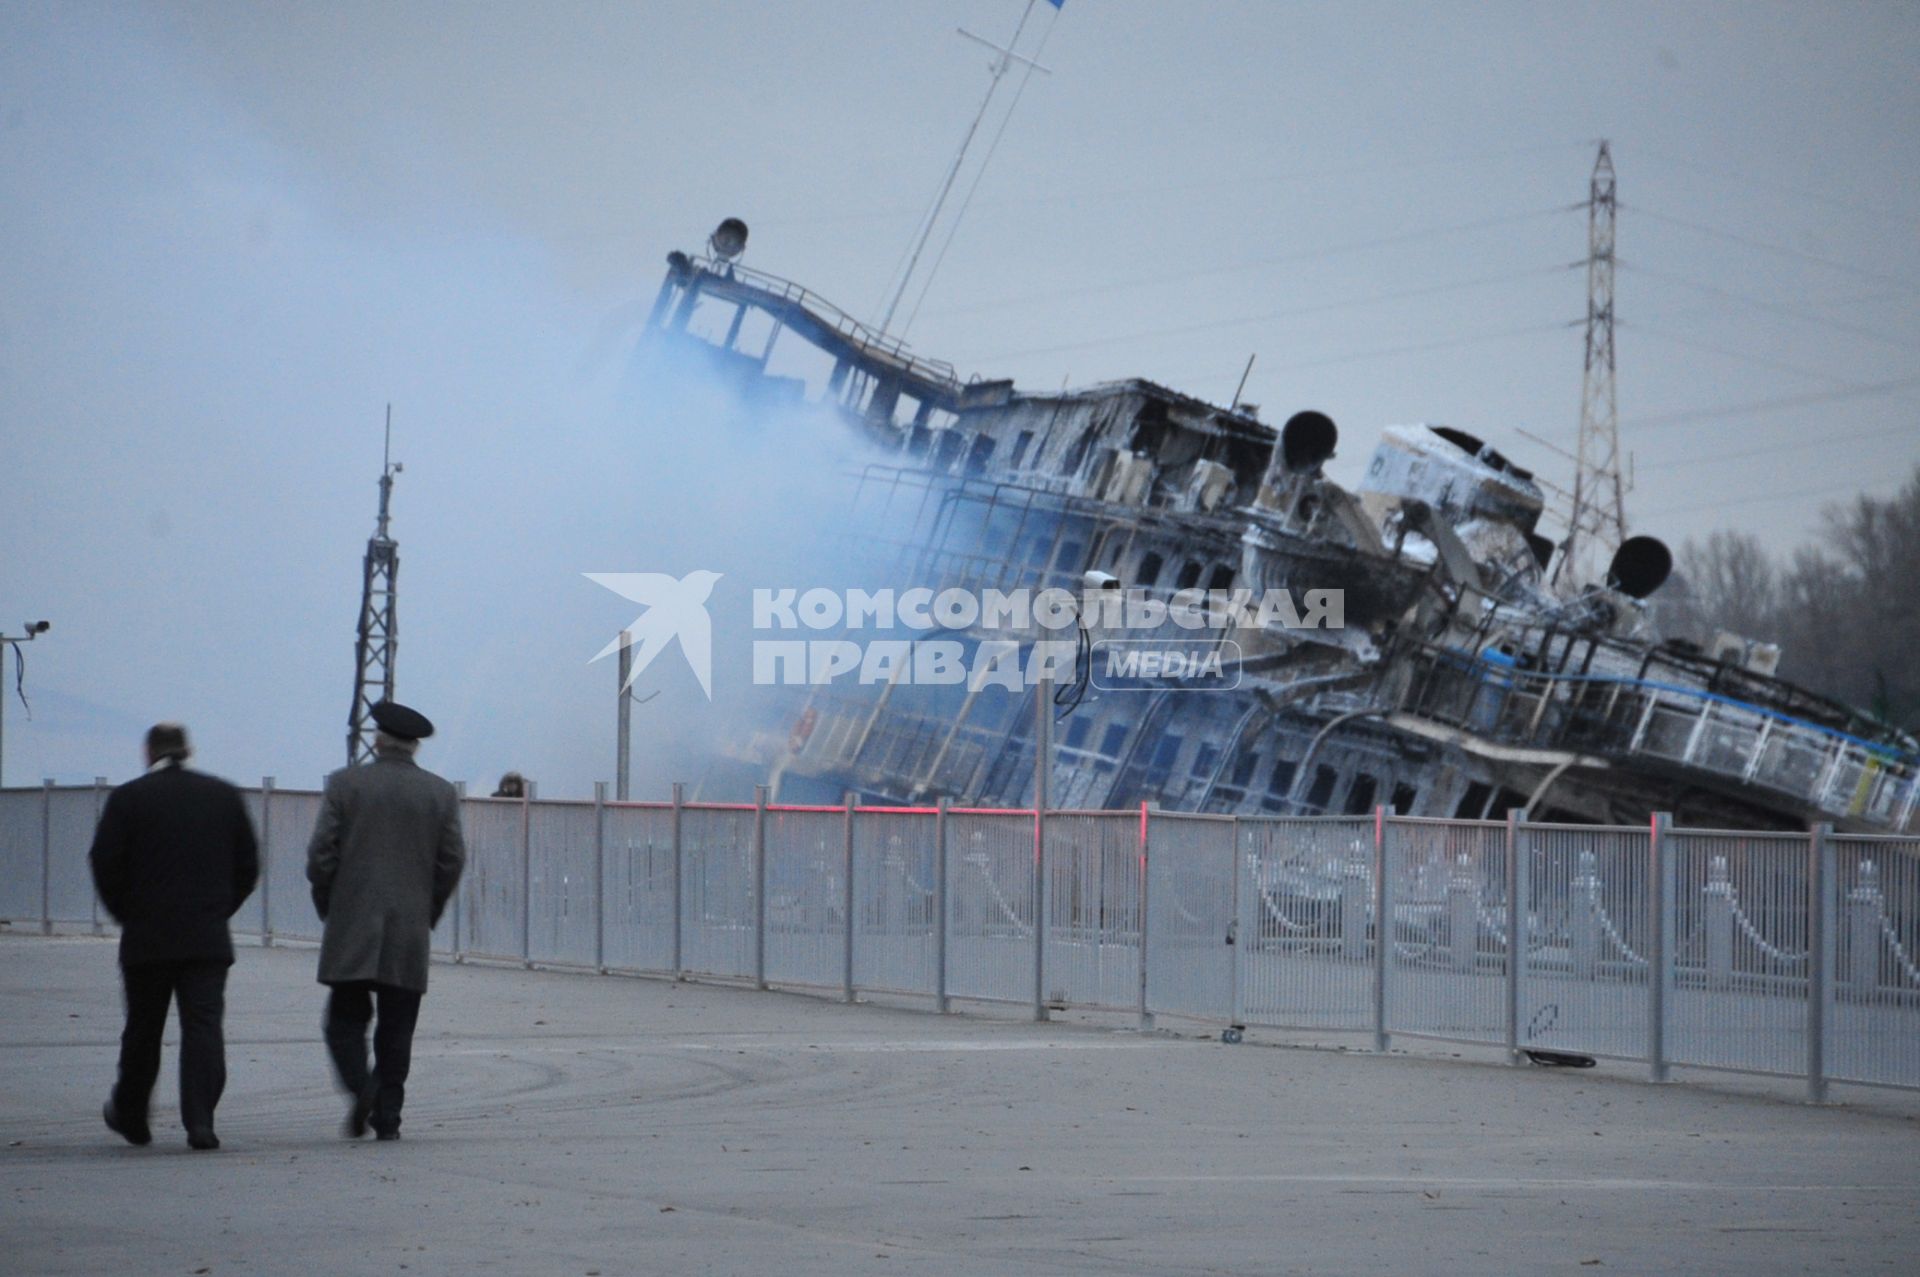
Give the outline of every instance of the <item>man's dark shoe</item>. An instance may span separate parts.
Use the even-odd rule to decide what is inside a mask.
[[[379,1141],[397,1141],[401,1139],[401,1133],[396,1129],[391,1130],[380,1130],[376,1132],[376,1139]]]
[[[377,1079],[369,1078],[355,1097],[343,1126],[343,1133],[347,1138],[356,1139],[363,1137],[367,1132],[371,1114],[376,1102],[378,1087]]]
[[[151,1130],[145,1122],[135,1123],[123,1119],[113,1102],[110,1098],[103,1107],[102,1115],[106,1126],[112,1131],[120,1135],[131,1145],[142,1146],[149,1144],[151,1140]]]
[[[217,1150],[220,1146],[220,1142],[216,1134],[210,1129],[188,1132],[188,1142],[190,1149],[204,1151]]]

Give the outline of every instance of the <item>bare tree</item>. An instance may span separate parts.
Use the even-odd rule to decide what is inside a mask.
[[[1689,541],[1681,550],[1679,569],[1658,617],[1665,633],[1706,644],[1719,629],[1782,645],[1781,675],[1910,730],[1920,729],[1920,662],[1913,651],[1920,636],[1920,466],[1901,489],[1891,498],[1858,497],[1828,510],[1821,545],[1799,547],[1784,563],[1777,562],[1752,534],[1718,530],[1701,543]]]

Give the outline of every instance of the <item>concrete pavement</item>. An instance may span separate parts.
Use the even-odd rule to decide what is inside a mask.
[[[0,1271],[11,1273],[415,1274],[844,1273],[1368,1273],[1909,1271],[1920,1240],[1920,1096],[1846,1089],[1844,1106],[1800,1105],[1793,1084],[1739,1080],[1652,1087],[1623,1069],[1570,1072],[1510,1068],[1429,1048],[1413,1056],[1246,1045],[1074,1023],[1045,1025],[662,981],[437,964],[423,1010],[401,1143],[345,1142],[318,1032],[322,998],[311,950],[242,948],[228,988],[229,1089],[219,1111],[220,1152],[189,1153],[175,1113],[173,1034],[154,1107],[155,1144],[131,1149],[102,1128],[97,1112],[111,1080],[121,1013],[111,940],[0,936]]]

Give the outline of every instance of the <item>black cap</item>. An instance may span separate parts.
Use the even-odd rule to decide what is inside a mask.
[[[387,735],[403,740],[413,741],[430,737],[435,730],[431,721],[417,711],[396,702],[382,701],[371,706],[370,713],[377,727]]]

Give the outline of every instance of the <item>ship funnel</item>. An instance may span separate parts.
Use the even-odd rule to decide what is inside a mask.
[[[1668,547],[1658,539],[1650,536],[1633,536],[1624,541],[1614,555],[1607,573],[1607,583],[1609,587],[1636,599],[1644,599],[1660,588],[1671,572],[1673,561]]]
[[[1310,470],[1318,467],[1333,455],[1338,437],[1337,428],[1331,418],[1320,412],[1309,410],[1296,413],[1284,424],[1281,437],[1283,459],[1287,470],[1295,472]]]
[[[733,261],[744,251],[748,236],[748,227],[741,219],[730,217],[722,221],[710,236],[708,245],[713,257],[726,261]]]

